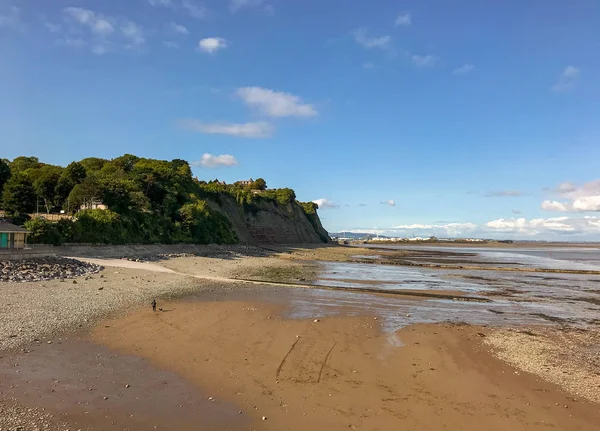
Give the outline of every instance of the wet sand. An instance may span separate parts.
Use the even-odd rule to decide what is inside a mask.
[[[105,260],[104,277],[82,281],[76,286],[55,281],[2,287],[11,296],[10,314],[0,315],[0,343],[23,350],[0,351],[0,429],[30,422],[18,422],[14,409],[33,415],[41,407],[40,420],[22,429],[162,430],[333,429],[407,429],[490,430],[525,429],[595,430],[600,422],[600,409],[594,394],[600,392],[597,328],[583,318],[596,312],[594,284],[600,277],[565,274],[555,277],[502,273],[389,268],[369,274],[364,270],[382,265],[349,266],[318,274],[319,261],[348,262],[382,254],[393,261],[405,252],[326,247],[272,250],[259,256],[183,257],[152,263]],[[418,293],[458,296],[480,291],[493,302],[485,303],[418,298]],[[355,285],[345,290],[302,289],[304,283],[316,283],[318,279],[325,283]],[[354,291],[363,284],[370,289],[392,287],[412,297]],[[525,307],[537,301],[555,315],[561,305],[564,319]],[[153,313],[145,303],[156,294],[163,312]],[[238,279],[267,277],[272,283],[241,283]],[[89,331],[87,327],[102,317],[110,317]],[[355,280],[349,269],[369,275]],[[446,322],[473,321],[474,326]],[[42,326],[35,320],[40,316],[49,323]],[[579,333],[567,327],[577,322]],[[457,259],[455,252],[442,258]]]
[[[235,404],[257,429],[288,430],[324,429],[379,429],[518,430],[533,429],[594,430],[600,421],[598,406],[582,399],[575,399],[558,387],[521,372],[492,356],[482,342],[487,329],[465,325],[412,325],[392,335],[384,333],[376,316],[343,317],[291,320],[283,318],[281,308],[263,303],[226,301],[222,302],[180,302],[169,304],[167,313],[144,310],[95,329],[90,339],[122,354],[141,356],[160,368],[176,372],[215,400]],[[229,429],[249,429],[242,425],[229,424]]]

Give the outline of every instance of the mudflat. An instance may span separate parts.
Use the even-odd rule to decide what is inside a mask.
[[[77,279],[77,283],[52,280],[41,282],[0,284],[0,295],[6,300],[0,312],[0,430],[223,430],[387,429],[507,430],[596,430],[600,419],[600,373],[598,303],[600,276],[584,271],[552,274],[512,271],[513,263],[502,261],[507,270],[445,269],[439,259],[452,265],[482,261],[482,256],[470,253],[324,247],[233,248],[210,246],[195,256],[160,258],[148,262],[121,259],[111,249],[89,260],[106,268],[97,275]],[[158,299],[158,312],[152,312],[149,301]]]
[[[166,305],[168,312],[153,313],[148,308],[97,327],[90,336],[93,341],[119,353],[143,357],[161,369],[173,371],[201,389],[210,402],[224,402],[238,406],[240,416],[247,417],[256,429],[289,430],[323,429],[338,430],[357,429],[374,430],[401,429],[496,430],[539,430],[551,428],[566,430],[595,430],[600,420],[598,405],[568,394],[559,387],[517,370],[492,356],[483,343],[487,329],[473,326],[452,324],[414,325],[391,334],[383,332],[377,316],[335,317],[290,320],[283,317],[281,308],[265,303],[223,301],[219,302],[176,302]],[[231,423],[226,429],[252,429],[248,425]],[[180,424],[178,429],[204,429],[187,427]]]

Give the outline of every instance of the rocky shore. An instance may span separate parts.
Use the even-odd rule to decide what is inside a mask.
[[[101,266],[72,259],[59,257],[46,257],[44,258],[34,258],[25,260],[13,261],[0,261],[0,282],[30,282],[45,281],[59,279],[70,279],[97,273],[103,268]]]

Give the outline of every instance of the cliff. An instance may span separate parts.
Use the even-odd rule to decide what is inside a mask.
[[[326,243],[331,241],[327,232],[322,226],[316,210],[307,212],[303,205],[296,201],[289,202],[283,205],[275,200],[257,199],[250,204],[240,204],[232,196],[220,193],[217,199],[207,199],[210,208],[221,213],[230,220],[240,242],[249,244],[264,243],[290,244],[297,243]]]

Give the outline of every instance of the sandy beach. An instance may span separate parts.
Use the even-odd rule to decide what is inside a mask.
[[[108,256],[84,258],[103,265],[104,270],[88,279],[0,285],[6,304],[0,316],[0,429],[178,430],[321,429],[446,429],[450,430],[523,429],[594,430],[600,421],[600,383],[597,326],[577,327],[541,318],[537,324],[466,324],[459,322],[420,323],[413,309],[429,305],[423,297],[328,291],[309,286],[321,278],[322,262],[350,262],[357,256],[372,256],[383,251],[342,247],[298,247],[241,253],[224,247],[218,252],[142,263]],[[390,313],[408,322],[390,328]],[[351,282],[351,276],[341,274],[325,282]],[[153,313],[148,302],[157,297],[159,310]],[[315,305],[322,301],[326,306],[305,307],[298,311],[301,304]],[[362,306],[366,298],[373,298],[373,307]],[[356,298],[362,304],[352,304],[348,298]],[[367,286],[380,287],[372,280]],[[503,314],[488,313],[501,319]]]

